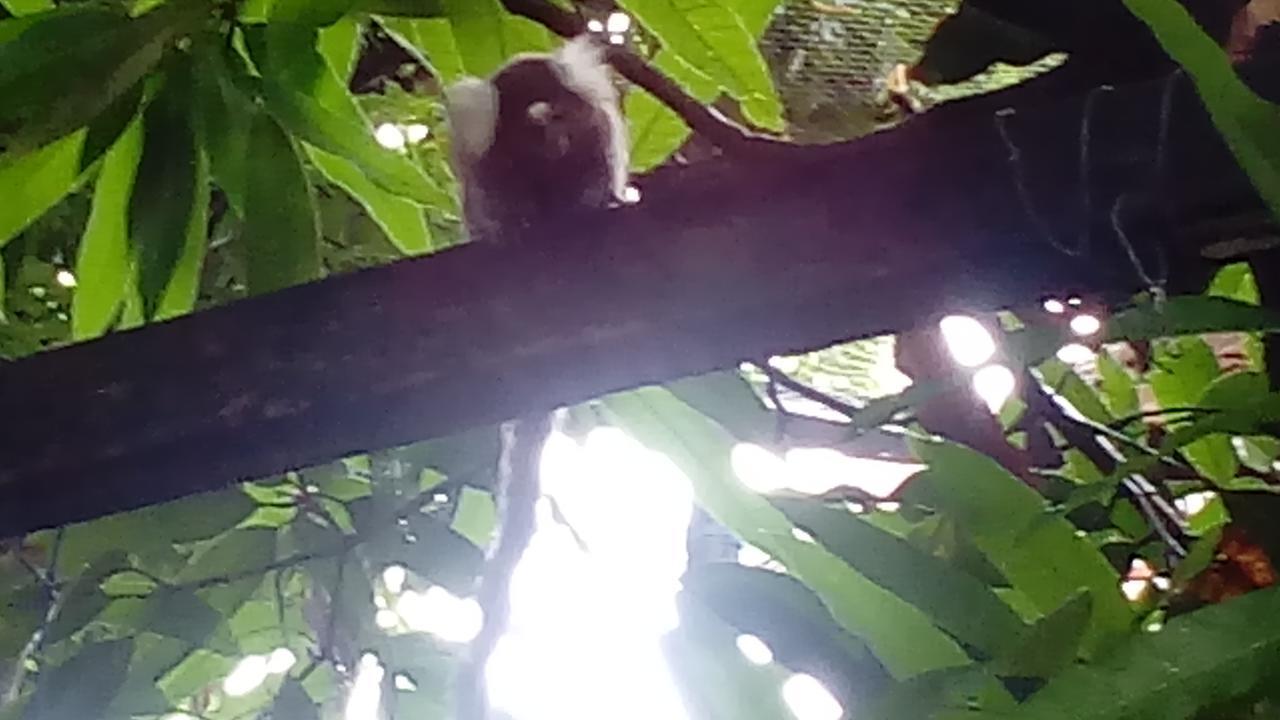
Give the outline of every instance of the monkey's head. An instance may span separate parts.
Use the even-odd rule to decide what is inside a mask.
[[[469,225],[503,226],[511,222],[528,223],[566,206],[603,206],[621,197],[627,181],[627,137],[618,107],[618,99],[599,47],[585,37],[569,42],[554,54],[518,56],[487,80],[465,79],[448,88],[446,97],[457,169],[462,180]]]

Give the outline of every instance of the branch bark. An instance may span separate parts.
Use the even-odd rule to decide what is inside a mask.
[[[1191,263],[1197,252],[1166,222],[1165,204],[1177,212],[1175,228],[1259,210],[1260,202],[1185,83],[1175,91],[1162,176],[1153,179],[1152,135],[1159,119],[1164,82],[1118,88],[1096,103],[1092,114],[1093,215],[1080,217],[1078,137],[1084,97],[1019,107],[1003,128],[1021,151],[1020,173],[1010,170],[1008,149],[990,113],[945,108],[857,142],[825,147],[792,147],[764,162],[730,155],[685,167],[668,167],[638,180],[642,202],[566,227],[542,227],[537,241],[514,247],[468,246],[295,288],[0,366],[0,536],[91,518],[347,455],[456,432],[647,384],[904,328],[941,311],[994,309],[1076,291],[1123,296],[1143,284],[1110,229],[1109,208],[1117,195],[1158,184],[1160,203],[1128,203],[1126,233],[1145,257],[1157,252]],[[1043,238],[1017,191],[1021,182],[1037,216],[1065,238],[1087,222],[1094,238],[1086,254],[1064,255]],[[1280,97],[1280,72],[1259,64],[1255,74],[1263,90]]]

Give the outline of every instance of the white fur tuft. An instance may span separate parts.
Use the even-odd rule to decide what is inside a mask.
[[[612,189],[615,198],[622,200],[629,177],[629,139],[627,129],[619,108],[619,99],[605,60],[603,48],[588,35],[581,35],[566,43],[552,56],[566,85],[589,100],[591,104],[605,112],[611,129],[613,170]]]
[[[496,90],[490,82],[474,78],[464,78],[445,89],[445,100],[454,151],[461,158],[478,158],[492,145],[496,130],[498,110],[498,99]]]

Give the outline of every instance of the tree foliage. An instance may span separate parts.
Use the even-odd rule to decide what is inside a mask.
[[[1020,387],[1001,412],[993,446],[955,443],[924,408],[955,391],[956,378],[916,378],[915,386],[864,402],[890,338],[805,356],[795,378],[764,367],[724,372],[606,397],[569,411],[576,431],[609,425],[667,456],[690,479],[701,509],[772,560],[768,570],[722,561],[688,569],[681,594],[683,624],[666,639],[688,706],[706,717],[783,717],[783,668],[819,674],[857,717],[1263,717],[1274,711],[1277,597],[1266,572],[1280,540],[1267,522],[1280,456],[1280,390],[1269,385],[1261,335],[1280,330],[1280,316],[1262,307],[1248,266],[1226,266],[1202,296],[1142,296],[1106,319],[1093,361],[1075,366],[1053,357],[1072,332],[1037,309],[1002,315],[1004,351]],[[0,268],[0,356],[16,357],[367,265],[440,250],[461,237],[439,88],[466,74],[487,74],[519,52],[553,47],[553,32],[497,0],[245,0],[0,1]],[[247,482],[228,490],[4,541],[0,558],[0,717],[51,720],[74,717],[340,718],[355,670],[371,652],[384,666],[384,713],[396,718],[450,718],[452,680],[466,645],[378,618],[402,591],[384,570],[404,567],[407,589],[472,595],[496,523],[491,484],[500,455],[493,427]],[[766,131],[785,130],[787,116],[757,42],[780,5],[779,0],[620,0],[629,26],[610,30],[684,93]],[[815,428],[836,448],[886,426],[921,467],[887,505],[859,494],[762,494],[740,483],[732,455],[742,442],[787,448]],[[1125,1],[1192,76],[1218,127],[1272,209],[1280,214],[1277,109],[1251,92],[1173,0]],[[686,117],[638,87],[625,100],[636,170],[655,168],[691,139]],[[855,397],[807,388],[839,421],[791,417],[783,395],[833,367]],[[379,75],[372,93],[356,85],[361,63],[392,45],[407,62]],[[777,664],[761,668],[745,663],[732,645],[740,632],[760,636],[776,650]],[[266,681],[231,692],[248,657]],[[379,126],[402,141],[391,150],[374,139]],[[1241,348],[1232,362],[1223,360],[1223,338]],[[1191,497],[1205,504],[1195,512],[1174,508]],[[1004,463],[1010,447],[1028,462]]]

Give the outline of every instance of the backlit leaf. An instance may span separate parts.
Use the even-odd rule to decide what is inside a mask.
[[[66,720],[70,718],[85,718],[98,717],[100,710],[110,703],[127,677],[134,640],[123,639],[85,645],[67,661],[42,673],[39,685],[26,710],[23,720]]]
[[[314,197],[295,145],[270,115],[260,113],[254,120],[249,144],[252,161],[248,169],[243,241],[246,259],[247,287],[251,293],[265,293],[315,279],[319,272],[319,226]]]
[[[51,208],[74,188],[82,178],[81,155],[87,131],[80,130],[19,158],[0,155],[0,187],[5,188],[5,201],[0,204],[0,248]]]

